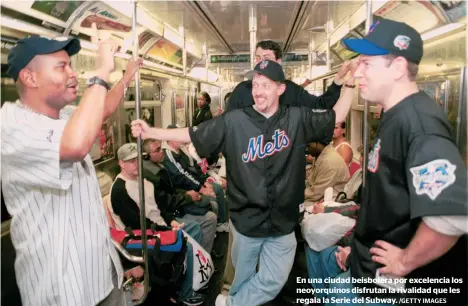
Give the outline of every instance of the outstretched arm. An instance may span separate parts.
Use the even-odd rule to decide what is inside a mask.
[[[168,141],[172,141],[184,143],[190,143],[191,141],[189,132],[188,128],[167,129],[157,128],[152,128],[143,120],[139,119],[132,122],[132,126],[131,127],[133,136],[137,137],[141,135],[144,140],[149,138]]]

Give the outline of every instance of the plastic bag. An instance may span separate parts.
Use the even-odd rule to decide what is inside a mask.
[[[334,212],[330,213],[310,214],[305,212],[306,215],[301,223],[301,231],[303,236],[312,250],[319,251],[334,245],[348,232],[355,226],[356,220],[346,217]]]

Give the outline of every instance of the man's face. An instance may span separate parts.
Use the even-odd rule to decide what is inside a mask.
[[[149,154],[150,156],[150,160],[155,163],[159,163],[163,161],[165,156],[165,154],[161,146],[161,142],[154,142],[150,144],[150,150]]]
[[[260,47],[259,46],[256,50],[255,55],[255,65],[264,60],[269,60],[274,61],[280,64],[281,64],[282,60],[283,59],[276,59],[276,57],[273,51],[271,50],[265,50]]]
[[[41,55],[36,56],[31,63],[31,70],[37,86],[39,96],[43,97],[48,104],[55,109],[62,108],[66,105],[76,101],[78,86],[76,74],[71,67],[70,58],[66,51],[62,50],[51,54]]]
[[[341,128],[341,123],[336,125],[335,124],[334,130],[333,139],[341,137],[345,132],[345,130]]]
[[[136,178],[137,177],[139,173],[138,168],[138,158],[135,158],[130,160],[124,161],[119,161],[119,164],[121,168],[123,173],[127,176],[132,178]]]
[[[361,55],[360,58],[359,64],[354,76],[359,82],[360,94],[362,98],[370,102],[378,103],[384,101],[391,93],[394,82],[394,70],[389,60],[382,56],[371,56]]]
[[[285,84],[280,84],[262,75],[263,74],[256,73],[252,81],[252,95],[254,99],[256,108],[260,112],[267,113],[279,103],[279,98],[285,89]]]

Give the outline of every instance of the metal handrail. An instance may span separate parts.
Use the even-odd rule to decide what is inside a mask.
[[[144,291],[142,297],[133,303],[135,305],[141,305],[146,299],[150,290],[149,272],[148,269],[148,253],[147,242],[145,204],[143,170],[142,145],[142,139],[140,134],[137,140],[138,164],[139,173],[138,177],[139,191],[140,216],[142,243],[142,260],[144,264]],[[137,32],[137,1],[133,0],[133,16],[132,21],[133,43],[133,58],[138,59],[138,52],[139,42]],[[136,118],[140,120],[141,116],[140,74],[138,70],[135,74],[135,90],[136,112]]]
[[[144,262],[144,258],[130,254],[121,244],[112,239],[111,240],[115,247],[122,256],[126,259],[132,262],[143,264]]]

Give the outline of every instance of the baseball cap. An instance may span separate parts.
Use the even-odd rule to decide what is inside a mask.
[[[36,35],[34,35],[18,41],[15,47],[11,49],[8,55],[8,74],[16,81],[18,78],[20,71],[27,66],[30,61],[37,55],[48,54],[63,50],[64,50],[71,56],[79,52],[81,48],[80,41],[75,38],[62,37],[52,38],[48,38]]]
[[[270,60],[264,60],[260,62],[255,66],[254,70],[247,72],[246,76],[251,79],[255,75],[253,74],[257,73],[261,74],[274,81],[279,82],[284,82],[285,80],[285,76],[281,65],[274,61]]]
[[[403,57],[409,61],[414,63],[419,64],[423,55],[423,42],[420,34],[413,28],[405,23],[395,21],[381,18],[372,25],[367,36],[361,39],[350,38],[348,39],[343,39],[342,42],[346,48],[357,53],[365,55],[382,55],[391,54]]]
[[[118,157],[119,160],[126,161],[133,159],[138,157],[137,144],[135,143],[127,143],[120,147],[117,153]]]

